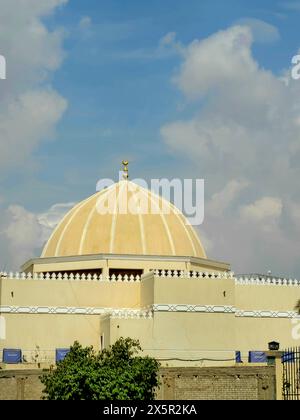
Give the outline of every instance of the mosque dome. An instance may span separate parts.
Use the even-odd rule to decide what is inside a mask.
[[[199,237],[182,213],[171,203],[157,195],[128,180],[123,180],[108,188],[104,189],[79,203],[68,212],[53,232],[42,253],[42,258],[53,257],[76,256],[99,254],[146,255],[159,256],[192,256],[202,258],[207,258]]]

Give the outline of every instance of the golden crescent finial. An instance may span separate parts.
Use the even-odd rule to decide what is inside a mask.
[[[122,163],[123,167],[124,165],[123,169],[124,175],[123,173],[123,178],[126,180],[130,179],[129,178],[129,172],[128,168],[129,162],[127,160],[123,160]]]

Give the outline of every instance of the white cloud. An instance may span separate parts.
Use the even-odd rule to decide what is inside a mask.
[[[200,235],[201,235],[201,242],[203,245],[207,255],[210,256],[214,249],[214,245],[213,241],[211,237],[207,236],[207,234],[202,230],[202,231],[197,233]]]
[[[182,45],[176,38],[176,32],[169,32],[160,39],[157,46],[153,48],[143,48],[135,50],[118,52],[114,57],[118,59],[122,59],[147,60],[156,60],[165,59],[182,53]]]
[[[54,205],[44,213],[34,213],[27,210],[23,207],[18,205],[12,205],[0,212],[1,217],[0,236],[1,243],[0,248],[2,256],[1,261],[2,265],[1,270],[4,270],[4,266],[9,270],[18,270],[21,264],[30,258],[39,256],[43,246],[49,237],[52,231],[62,218],[66,212],[70,210],[74,205],[74,203],[59,203]]]
[[[66,4],[67,0],[28,0],[24,1],[14,0],[2,0],[1,5],[0,26],[1,24],[0,43],[1,53],[5,56],[7,63],[7,79],[0,82],[0,93],[1,97],[0,112],[0,138],[1,154],[0,158],[1,168],[6,170],[18,166],[29,159],[31,154],[39,145],[43,141],[54,135],[56,125],[62,116],[67,106],[67,101],[49,86],[49,76],[61,65],[64,54],[62,47],[64,32],[60,30],[49,31],[43,22],[42,17],[53,12],[58,7]]]
[[[225,83],[231,84],[236,82],[236,74],[239,82],[246,80],[249,73],[253,73],[257,70],[257,65],[252,58],[250,48],[253,39],[250,29],[246,27],[236,26],[226,31],[221,31],[204,40],[199,41],[197,40],[193,41],[184,51],[184,60],[179,74],[175,81],[186,96],[193,98],[198,98],[209,93],[213,89],[223,88]]]
[[[92,25],[92,20],[89,16],[85,16],[80,19],[79,26],[81,30],[85,30],[90,29],[90,28]]]
[[[9,207],[7,211],[7,216],[8,222],[4,234],[7,240],[6,243],[7,247],[11,250],[12,254],[16,254],[16,258],[23,261],[27,253],[30,253],[39,247],[41,247],[45,238],[45,233],[42,227],[38,222],[37,217],[20,206],[15,205]]]
[[[294,203],[300,192],[298,180],[300,176],[300,84],[289,79],[288,84],[271,72],[259,66],[252,54],[253,35],[250,28],[239,25],[217,33],[204,40],[195,40],[183,50],[183,62],[174,81],[186,98],[185,115],[191,102],[193,113],[189,118],[179,118],[164,125],[161,130],[162,137],[169,149],[189,158],[197,173],[205,177],[207,203],[204,224],[201,228],[213,244],[211,256],[231,261],[237,271],[255,271],[272,268],[276,271],[300,275],[300,264],[295,252],[299,239],[295,234],[295,210],[293,218],[287,203]],[[247,201],[243,190],[247,185]]]
[[[241,191],[248,187],[248,183],[244,181],[231,180],[222,190],[212,195],[212,196],[206,207],[206,212],[212,215],[221,217],[228,208],[234,204],[239,195]]]
[[[5,56],[7,64],[7,80],[0,80],[0,93],[1,97],[0,110],[0,175],[5,174],[33,163],[32,157],[34,152],[43,141],[50,140],[55,134],[55,129],[67,106],[67,101],[51,87],[50,80],[53,73],[61,66],[64,56],[63,45],[64,33],[62,29],[48,30],[42,18],[52,13],[58,8],[66,4],[68,0],[1,0],[0,27],[0,53]],[[0,202],[0,253],[1,269],[16,269],[26,259],[35,255],[51,231],[58,216],[55,212],[61,210],[54,207],[45,214],[40,215],[31,212],[19,205],[7,205],[7,209],[3,209],[5,196]]]
[[[67,0],[5,0],[1,0],[1,18],[3,18],[3,23],[9,26],[9,23],[14,23],[14,24],[27,22],[29,23],[34,18],[39,18],[47,15],[52,14],[55,9],[64,5],[69,1]],[[14,20],[12,14],[12,9],[14,12]]]
[[[11,168],[15,165],[29,158],[32,152],[39,144],[42,139],[47,138],[52,135],[56,124],[66,109],[66,101],[54,91],[50,89],[46,90],[39,89],[37,90],[31,90],[19,95],[15,100],[11,100],[7,109],[0,114],[0,136],[2,145],[0,158],[0,162],[2,169]]]
[[[292,224],[300,233],[300,204],[299,202],[295,202],[291,201],[287,203],[287,204],[289,215],[292,222]]]
[[[249,18],[238,19],[237,24],[250,27],[255,41],[263,44],[267,44],[275,42],[280,39],[280,34],[278,28],[264,21],[257,19]]]
[[[282,202],[280,199],[272,197],[265,197],[259,200],[254,203],[241,207],[241,214],[242,218],[246,220],[250,220],[255,222],[272,221],[276,221],[281,217],[283,207]]]
[[[41,214],[37,215],[37,219],[39,223],[40,224],[45,227],[51,230],[55,228],[56,226],[61,220],[64,214],[69,211],[73,206],[74,208],[75,203],[58,203],[54,205],[49,209],[49,210]]]

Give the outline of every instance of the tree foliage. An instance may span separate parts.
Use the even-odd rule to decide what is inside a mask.
[[[154,358],[138,356],[141,350],[139,341],[133,340],[129,338],[120,338],[113,346],[98,353],[94,351],[92,347],[83,348],[78,342],[75,342],[65,359],[57,364],[57,367],[41,377],[41,380],[45,387],[44,391],[45,399],[54,400],[153,400],[155,396],[155,389],[158,385],[158,376],[159,364]]]

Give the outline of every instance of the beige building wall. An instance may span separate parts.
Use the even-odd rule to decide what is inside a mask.
[[[236,284],[235,297],[237,313],[236,314],[236,329],[238,332],[238,349],[245,353],[251,348],[255,350],[265,349],[267,342],[274,341],[280,342],[282,347],[285,348],[300,345],[300,320],[295,315],[295,306],[300,296],[300,283],[293,281],[286,281],[282,280],[280,285],[264,284],[254,280],[254,284]]]
[[[0,281],[0,298],[1,306],[32,307],[48,308],[53,307],[60,308],[66,308],[70,307],[81,308],[89,307],[96,308],[140,308],[140,282],[124,282],[120,281],[116,282],[105,281],[59,280],[34,280],[8,279],[2,278]]]
[[[243,357],[246,361],[247,355],[249,350],[258,351],[263,351],[267,350],[268,343],[272,341],[279,342],[283,350],[291,347],[300,346],[300,318],[297,322],[298,328],[297,339],[293,338],[293,331],[296,325],[292,323],[292,319],[288,318],[263,318],[259,317],[255,318],[247,317],[241,318],[237,317],[235,326],[237,333],[237,350],[239,350],[243,353]]]
[[[82,315],[32,314],[23,315],[17,314],[5,314],[6,324],[6,338],[3,347],[8,348],[22,349],[23,353],[34,356],[36,352],[40,353],[40,358],[54,356],[52,351],[58,348],[69,348],[77,339],[84,346],[92,345],[99,349],[99,321],[96,316]]]
[[[236,307],[242,309],[255,311],[260,310],[287,311],[294,311],[297,301],[300,296],[300,283],[296,287],[294,284],[280,285],[263,284],[237,284],[235,288],[235,295]]]
[[[292,282],[273,285],[256,280],[251,284],[222,273],[216,276],[185,272],[176,272],[164,273],[159,272],[146,274],[140,281],[76,280],[49,280],[6,278],[0,278],[0,315],[6,322],[6,338],[0,340],[0,348],[21,348],[26,356],[30,360],[38,354],[39,360],[53,360],[55,348],[68,347],[76,340],[85,345],[93,345],[96,349],[100,349],[101,339],[106,347],[122,336],[139,339],[146,353],[156,357],[169,366],[200,366],[234,364],[235,350],[241,350],[245,358],[249,350],[267,350],[268,341],[276,340],[280,342],[282,348],[299,344],[292,335],[293,329],[300,322],[293,309],[300,294],[300,282]]]

